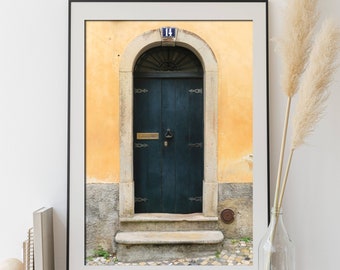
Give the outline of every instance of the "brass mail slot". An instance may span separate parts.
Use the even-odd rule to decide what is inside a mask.
[[[159,133],[137,133],[137,140],[158,140],[159,138]]]

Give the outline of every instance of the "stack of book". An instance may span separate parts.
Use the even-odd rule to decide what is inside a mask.
[[[24,241],[23,246],[23,255],[25,270],[34,270],[34,239],[33,241],[34,235],[33,237],[34,231],[33,233],[33,228],[30,228],[28,231],[28,236],[26,241]]]
[[[28,234],[28,239],[24,242],[23,247],[23,253],[25,270],[54,270],[54,253],[53,220],[53,208],[47,208],[43,207],[33,212],[33,228],[29,229]]]

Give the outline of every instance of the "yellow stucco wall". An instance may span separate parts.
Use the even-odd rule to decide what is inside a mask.
[[[165,26],[172,26],[187,30],[196,34],[208,44],[216,56],[219,74],[218,109],[218,182],[252,182],[252,161],[247,158],[252,152],[252,22],[191,22],[187,21],[177,22],[169,22],[145,21],[141,22],[117,21],[86,22],[86,175],[88,183],[109,182],[119,182],[119,71],[120,57],[124,52],[126,45],[142,33]]]

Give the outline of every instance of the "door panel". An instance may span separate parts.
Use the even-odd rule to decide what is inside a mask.
[[[135,79],[134,110],[134,168],[135,190],[135,212],[143,212],[191,213],[202,211],[203,152],[203,102],[202,79],[194,79],[146,78],[144,79]],[[159,133],[159,138],[138,140],[137,133],[152,133]],[[168,128],[172,134],[173,138],[165,138]]]
[[[160,131],[160,112],[161,100],[160,81],[147,80],[143,80],[138,82],[134,90],[134,104],[139,106],[134,106],[134,162],[135,194],[135,200],[136,212],[161,212],[162,210],[159,202],[161,199],[161,185],[158,184],[161,182],[161,148],[158,140],[137,140],[137,133],[148,133],[152,132],[156,133]]]

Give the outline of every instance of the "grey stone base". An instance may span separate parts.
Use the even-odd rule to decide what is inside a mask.
[[[163,245],[126,245],[118,244],[117,257],[118,261],[125,262],[153,261],[168,260],[175,259],[200,257],[214,255],[221,250],[221,244],[206,244],[194,245],[190,244],[174,245],[167,244]]]
[[[225,209],[231,209],[235,214],[233,223],[227,224],[223,222],[219,216],[218,227],[223,233],[226,239],[240,239],[246,237],[252,238],[253,234],[253,186],[250,182],[249,184],[245,183],[223,183],[219,185],[219,198],[218,209],[219,215]]]
[[[221,230],[225,239],[239,239],[245,237],[252,237],[253,217],[253,195],[252,184],[239,184],[221,183],[217,185],[219,189],[218,196],[218,222],[209,220],[204,222],[198,220],[190,223],[186,220],[181,222],[177,222],[176,226],[170,226],[170,222],[166,220],[157,221],[157,224],[145,223],[148,229],[144,228],[143,230],[158,230],[159,227],[163,227],[162,231],[170,230],[186,230],[190,228],[193,230]],[[115,235],[119,230],[130,231],[136,231],[136,224],[140,227],[140,219],[134,224],[131,219],[129,222],[119,220],[119,183],[112,184],[87,184],[86,189],[86,256],[90,256],[100,246],[104,249],[115,254],[117,248],[117,244],[114,239]],[[220,212],[227,208],[233,210],[235,214],[235,218],[234,222],[230,224],[226,224],[221,221]],[[170,246],[168,251],[176,257],[187,253],[182,250],[189,247],[178,247],[176,252],[176,247]],[[168,248],[164,246],[159,248],[157,252],[159,255]],[[127,246],[118,248],[129,250],[137,249],[137,247]],[[149,245],[148,248],[153,250],[157,245]],[[207,249],[208,245],[203,245],[202,249]],[[217,248],[211,248],[212,254]],[[143,253],[149,253],[145,249]],[[229,245],[226,241],[224,245]]]
[[[87,184],[86,189],[86,256],[91,256],[95,250],[101,247],[111,253],[115,252],[114,236],[119,228],[118,205],[118,196],[119,184]]]

